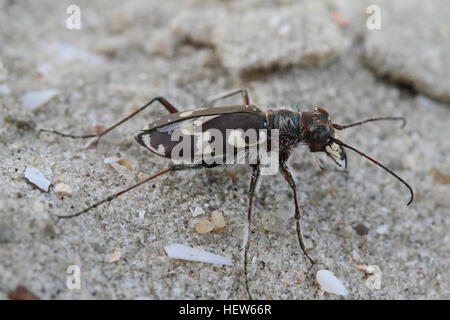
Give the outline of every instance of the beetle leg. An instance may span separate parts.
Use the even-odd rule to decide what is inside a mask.
[[[306,251],[306,250],[301,232],[300,219],[300,213],[296,192],[296,187],[295,182],[288,168],[284,162],[280,162],[280,171],[283,176],[284,177],[291,187],[293,191],[293,195],[295,206],[295,213],[296,227],[298,238],[299,243],[302,250],[305,255],[309,260],[311,263],[311,268],[315,263],[310,257]]]
[[[212,98],[208,100],[208,103],[212,105],[214,102],[239,94],[241,94],[243,98],[243,101],[245,105],[249,105],[249,98],[248,91],[245,89],[241,89],[239,90],[233,91],[229,93],[220,95]]]
[[[76,217],[93,209],[105,203],[113,200],[123,194],[137,187],[150,181],[159,176],[171,171],[178,171],[188,169],[197,169],[205,167],[201,164],[196,165],[175,165],[157,173],[129,187],[118,192],[113,194],[81,211],[74,214],[68,215],[53,215],[59,218],[71,218]]]
[[[104,135],[123,123],[130,119],[140,112],[144,110],[154,102],[157,101],[161,103],[170,113],[176,113],[179,111],[163,97],[156,97],[140,108],[136,111],[113,125],[109,127],[100,133],[96,134],[78,135],[66,134],[55,130],[49,129],[42,129],[38,131],[38,136],[43,132],[47,132],[59,135],[63,137],[76,138],[82,139],[91,138],[96,138],[100,139]]]
[[[244,266],[245,282],[246,288],[249,298],[252,299],[252,297],[249,289],[248,280],[247,263],[248,265],[247,253],[250,245],[249,241],[250,233],[251,218],[252,208],[252,202],[256,187],[258,181],[260,177],[260,164],[252,165],[253,169],[249,191],[249,203],[248,216],[247,235],[244,239]]]

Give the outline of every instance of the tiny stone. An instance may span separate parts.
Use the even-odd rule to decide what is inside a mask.
[[[367,235],[369,231],[368,227],[361,223],[360,223],[355,226],[353,226],[353,228],[359,236]]]
[[[389,229],[388,225],[383,225],[379,226],[376,230],[377,233],[382,234],[386,234],[388,231],[388,227]]]
[[[371,266],[368,266],[367,269],[367,273],[372,274],[372,275],[367,278],[366,282],[366,286],[370,289],[377,289],[377,290],[381,288],[381,271],[379,267],[375,265]]]
[[[127,159],[122,159],[118,161],[119,164],[127,168],[127,169],[131,169],[132,165],[132,164],[131,160]]]
[[[195,207],[194,211],[192,213],[193,217],[195,217],[203,214],[206,212],[200,207]]]
[[[201,234],[209,232],[213,230],[213,225],[210,221],[206,220],[202,220],[195,225],[195,229],[197,233]]]
[[[211,214],[211,221],[213,225],[215,231],[221,231],[225,226],[225,221],[223,215],[220,211],[216,210],[214,210]]]
[[[64,183],[59,183],[55,185],[54,191],[55,193],[62,196],[72,196],[72,190],[71,186],[68,185]]]
[[[106,128],[105,126],[99,124],[95,124],[97,125],[94,125],[91,131],[92,134],[99,134],[103,132]]]
[[[140,181],[144,181],[142,180],[146,179],[147,176],[142,172],[139,172],[138,174],[138,178]]]
[[[435,167],[432,167],[431,172],[433,176],[433,181],[436,182],[443,184],[450,184],[450,175],[449,175],[443,173]]]
[[[109,261],[111,263],[115,262],[119,260],[120,260],[121,256],[121,251],[119,250],[117,250],[110,256]]]

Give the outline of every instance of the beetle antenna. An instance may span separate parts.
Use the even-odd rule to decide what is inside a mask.
[[[344,125],[334,124],[333,122],[333,127],[337,129],[337,130],[341,130],[352,127],[358,126],[363,124],[369,122],[384,120],[398,120],[402,121],[401,129],[402,128],[404,128],[406,124],[406,119],[403,117],[380,117],[378,118],[372,118],[362,121],[354,123],[348,125]]]
[[[414,194],[413,190],[409,184],[404,181],[404,180],[391,170],[380,163],[374,159],[355,148],[346,144],[343,142],[335,138],[332,138],[332,141],[336,143],[341,146],[345,147],[352,150],[362,156],[379,166],[388,172],[395,177],[400,181],[409,189],[411,196],[410,200],[407,204],[408,207],[412,202],[414,198]]]

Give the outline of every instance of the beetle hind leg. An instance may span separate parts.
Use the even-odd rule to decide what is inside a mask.
[[[160,103],[171,113],[177,113],[178,111],[174,106],[163,97],[156,97],[150,101],[133,113],[114,124],[107,128],[103,131],[99,133],[95,134],[77,135],[63,133],[52,129],[41,129],[38,133],[38,137],[42,132],[46,132],[55,134],[64,137],[75,139],[80,139],[95,138],[99,139],[106,134],[125,122],[132,118],[139,113],[151,105],[156,101]]]

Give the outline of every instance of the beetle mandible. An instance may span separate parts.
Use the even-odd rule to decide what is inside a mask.
[[[345,168],[347,164],[345,149],[351,150],[387,171],[405,185],[410,190],[410,199],[406,205],[411,205],[414,198],[414,192],[410,185],[390,169],[364,153],[340,140],[336,134],[336,130],[341,130],[370,122],[384,120],[401,120],[405,126],[406,120],[401,117],[390,117],[372,118],[347,125],[332,123],[326,110],[320,107],[315,108],[312,112],[295,112],[285,109],[263,112],[256,104],[250,104],[248,90],[242,89],[214,98],[210,103],[238,94],[242,95],[244,105],[237,105],[218,107],[210,107],[180,112],[166,99],[162,97],[156,97],[133,113],[98,134],[76,135],[68,134],[53,130],[42,129],[38,132],[50,132],[64,137],[77,138],[100,138],[154,103],[159,102],[171,113],[155,121],[143,129],[135,137],[136,141],[143,147],[160,156],[170,158],[177,141],[172,141],[171,137],[176,128],[192,136],[192,122],[201,121],[203,133],[210,129],[215,129],[225,135],[228,130],[236,130],[245,131],[251,129],[264,133],[263,141],[258,137],[258,144],[266,144],[269,152],[271,148],[271,132],[277,132],[279,145],[277,158],[279,171],[290,186],[293,192],[297,238],[301,249],[313,267],[314,261],[307,253],[301,232],[300,213],[296,192],[296,185],[287,163],[293,149],[300,144],[306,144],[313,153],[322,152],[340,166],[339,161],[345,161]],[[104,203],[109,202],[123,194],[165,173],[190,169],[210,168],[225,164],[230,164],[230,162],[212,163],[202,160],[198,162],[175,164],[125,189],[113,194],[81,211],[74,214],[62,216],[58,215],[57,218],[72,218],[80,215]],[[247,236],[250,231],[252,213],[252,204],[256,187],[261,175],[261,167],[260,158],[256,156],[256,162],[249,165],[253,167],[249,190],[247,222]],[[242,151],[247,157],[249,144],[245,141],[241,146],[225,138],[224,144],[232,144],[234,162]],[[247,256],[250,241],[246,236],[244,250],[244,273],[246,290],[250,299],[252,298],[249,287],[247,267],[248,263]],[[196,148],[192,147],[191,152],[183,155],[192,159]],[[213,154],[219,158],[226,154]]]

